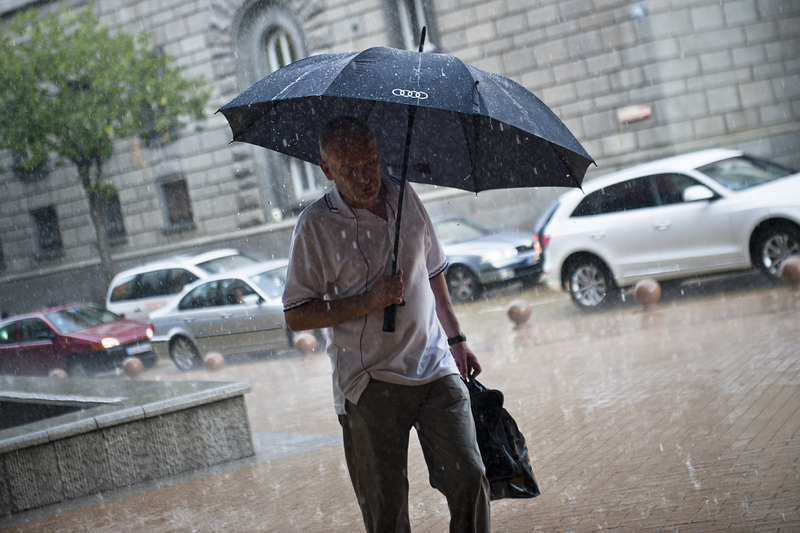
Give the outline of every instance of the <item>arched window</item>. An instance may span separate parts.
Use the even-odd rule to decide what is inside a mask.
[[[282,26],[277,26],[264,34],[265,46],[265,53],[269,68],[269,74],[301,58],[297,52],[297,48],[290,34]],[[283,157],[288,168],[288,173],[291,179],[294,190],[295,200],[300,202],[319,195],[322,190],[314,175],[315,169],[314,165],[289,157]]]
[[[299,59],[297,52],[291,37],[283,28],[279,27],[273,30],[266,38],[265,47],[269,64],[269,71],[273,72]]]
[[[254,1],[241,9],[234,35],[237,64],[237,75],[240,91],[245,89],[265,76],[307,55],[303,30],[294,13],[284,6],[261,1]],[[287,156],[261,149],[255,149],[255,171],[257,175],[263,208],[267,219],[277,219],[284,213],[296,212],[306,204],[318,198],[324,190],[324,179],[315,165]]]

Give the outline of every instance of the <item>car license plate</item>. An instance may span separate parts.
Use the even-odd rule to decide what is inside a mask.
[[[142,343],[137,345],[133,346],[127,348],[126,351],[128,355],[136,355],[141,353],[148,352],[152,350],[151,343]]]

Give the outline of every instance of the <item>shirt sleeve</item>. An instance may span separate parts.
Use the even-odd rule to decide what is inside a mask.
[[[426,266],[430,280],[445,270],[448,264],[445,252],[442,245],[435,232],[435,229],[429,215],[422,202],[410,184],[407,184],[406,194],[412,199],[415,206],[418,210],[425,226]]]
[[[313,224],[308,223],[308,217],[301,215],[296,225],[293,233],[285,286],[283,296],[284,312],[293,309],[316,299],[323,299],[325,287],[322,277],[322,266],[319,261],[321,256],[314,233]]]

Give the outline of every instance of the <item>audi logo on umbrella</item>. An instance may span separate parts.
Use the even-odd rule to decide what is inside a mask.
[[[428,93],[418,91],[401,89],[393,89],[392,94],[396,96],[417,99],[428,99]]]

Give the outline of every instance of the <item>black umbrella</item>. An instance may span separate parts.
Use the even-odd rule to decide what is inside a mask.
[[[405,180],[478,192],[493,189],[544,186],[578,187],[592,159],[558,117],[532,93],[512,80],[468,65],[451,55],[418,52],[377,46],[360,52],[323,54],[302,59],[266,76],[220,109],[230,124],[234,140],[258,145],[314,163],[319,163],[318,130],[330,120],[343,115],[358,117],[367,122],[377,137],[383,171],[401,177],[401,194],[398,208],[392,273],[396,273],[396,260]],[[391,307],[383,330],[394,331]]]

